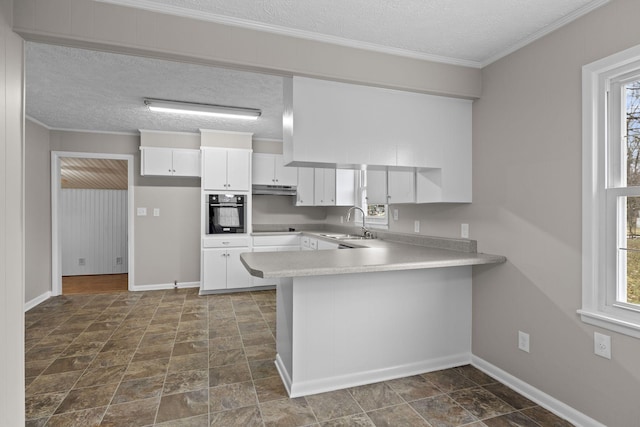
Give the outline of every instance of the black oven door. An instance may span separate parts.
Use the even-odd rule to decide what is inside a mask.
[[[209,215],[208,234],[235,233],[245,233],[245,208],[244,203],[233,203],[225,202],[221,203],[209,202]]]

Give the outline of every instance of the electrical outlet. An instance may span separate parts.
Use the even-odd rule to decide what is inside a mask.
[[[463,224],[465,223],[461,224],[461,238],[469,238],[469,224]]]
[[[340,223],[343,224],[344,222],[344,216],[340,216]]]
[[[160,215],[160,209],[158,208],[154,208],[153,212],[153,216],[155,217],[159,217]]]
[[[611,359],[611,337],[594,331],[594,350],[595,354],[602,357],[607,359]]]
[[[85,266],[86,264],[86,259],[84,258],[79,258],[78,261],[78,265],[81,266]]]
[[[122,265],[123,261],[122,257],[117,257],[116,260],[116,265]]]
[[[146,216],[147,214],[147,212],[146,207],[138,207],[137,210],[137,216]]]
[[[528,353],[530,352],[530,335],[524,332],[520,331],[518,333],[518,347],[519,349]]]
[[[419,233],[420,231],[420,222],[419,220],[415,220],[414,223],[414,232]]]
[[[393,209],[393,218],[396,222],[398,220],[399,216],[398,209]]]

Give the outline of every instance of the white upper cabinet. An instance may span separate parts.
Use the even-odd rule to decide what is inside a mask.
[[[314,172],[314,179],[315,183],[314,192],[314,204],[317,206],[332,206],[336,204],[335,200],[336,196],[336,170],[327,168],[316,168]]]
[[[250,176],[251,150],[241,149],[234,149],[202,147],[203,159],[203,181],[202,186],[205,191],[213,190],[247,192],[250,190]]]
[[[357,180],[356,182],[357,171],[346,169],[336,169],[336,206],[354,206],[356,202]]]
[[[357,170],[360,165],[381,166],[418,171],[415,191],[418,195],[417,202],[471,202],[472,100],[454,98],[299,77],[284,79],[283,153],[285,162],[299,166],[322,167],[351,167]]]
[[[258,185],[270,185],[293,186],[297,185],[298,174],[296,167],[284,167],[283,155],[259,153],[254,153],[252,164],[252,183]]]
[[[200,150],[192,149],[181,149],[154,147],[140,147],[141,153],[141,175],[158,176],[173,176],[196,177],[200,176]]]
[[[367,204],[385,204],[416,203],[416,176],[413,171],[397,170],[384,171],[380,170],[366,170],[367,200]]]
[[[387,172],[383,170],[366,170],[366,200],[367,204],[388,204],[387,195],[388,195],[387,188]]]
[[[296,206],[314,206],[314,186],[315,182],[314,173],[314,168],[299,167],[298,170],[298,176],[296,192]]]

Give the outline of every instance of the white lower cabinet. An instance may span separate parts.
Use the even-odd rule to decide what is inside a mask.
[[[202,274],[201,289],[205,291],[241,288],[252,287],[251,277],[239,258],[241,253],[250,252],[249,241],[248,237],[235,238],[235,236],[228,238],[211,238],[204,240],[202,254]]]

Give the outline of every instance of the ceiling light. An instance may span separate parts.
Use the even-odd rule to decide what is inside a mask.
[[[203,116],[238,119],[255,120],[261,115],[261,109],[245,108],[208,104],[163,100],[146,98],[144,101],[145,105],[152,111],[180,114],[198,115]]]

